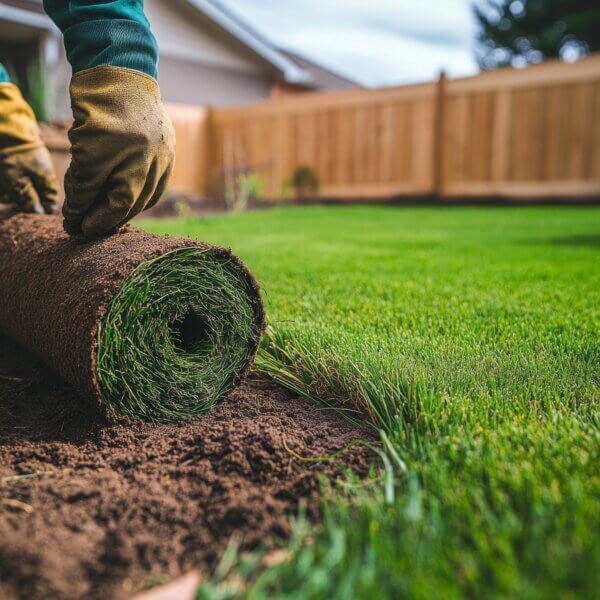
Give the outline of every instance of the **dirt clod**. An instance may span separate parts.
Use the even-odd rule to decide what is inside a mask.
[[[265,382],[249,381],[207,415],[180,424],[154,425],[133,421],[105,422],[100,414],[91,415],[76,393],[6,339],[0,337],[0,499],[8,501],[0,503],[0,598],[120,598],[193,570],[213,568],[234,533],[243,537],[242,551],[264,544],[277,548],[277,541],[289,534],[288,516],[296,511],[300,500],[306,500],[311,510],[316,510],[319,473],[334,474],[349,466],[364,473],[370,460],[365,451],[355,447],[336,461],[316,466],[296,460],[285,446],[303,456],[325,456],[365,436],[337,416]]]

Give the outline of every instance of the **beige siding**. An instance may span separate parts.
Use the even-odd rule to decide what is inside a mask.
[[[166,102],[189,104],[200,106],[229,106],[258,101],[268,98],[270,93],[270,81],[264,75],[235,72],[212,67],[195,62],[172,58],[167,56],[161,56],[159,67],[159,81],[163,97]]]
[[[145,0],[145,10],[160,48],[159,81],[164,99],[169,102],[197,105],[228,106],[268,99],[273,75],[269,69],[241,45],[231,40],[198,12],[180,0]]]

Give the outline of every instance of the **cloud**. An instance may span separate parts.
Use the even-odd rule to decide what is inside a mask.
[[[231,10],[238,14],[264,35],[279,45],[303,54],[356,79],[366,85],[382,85],[431,79],[443,68],[452,75],[466,75],[477,71],[473,55],[474,25],[469,0],[335,0],[219,0]]]

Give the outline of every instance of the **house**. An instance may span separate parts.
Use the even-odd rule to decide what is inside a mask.
[[[165,102],[193,105],[220,106],[239,105],[291,93],[334,90],[358,87],[355,83],[299,55],[277,48],[251,27],[215,0],[144,0],[145,10],[160,47],[159,81]],[[42,67],[46,112],[49,119],[69,117],[68,83],[70,78],[70,69],[65,57],[60,33],[44,13],[41,0],[1,0],[0,5],[0,61],[8,66],[28,97],[40,93],[39,76],[32,67],[37,61]]]
[[[317,91],[325,92],[352,89],[358,89],[362,87],[358,83],[319,64],[297,53],[283,49],[279,49],[280,52],[294,62],[297,66],[305,71],[309,74],[309,79],[307,84],[297,83],[293,84],[283,81],[276,82],[272,87],[271,94],[272,97],[278,97],[290,93]]]

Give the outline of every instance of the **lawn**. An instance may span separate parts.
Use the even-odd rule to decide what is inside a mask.
[[[142,222],[148,231],[196,237],[231,248],[248,263],[264,288],[270,326],[256,369],[317,402],[344,409],[349,418],[369,424],[381,437],[380,475],[360,484],[349,477],[345,485],[323,485],[324,522],[316,528],[299,519],[285,561],[261,570],[251,557],[235,557],[234,547],[201,595],[302,598],[459,597],[515,596],[532,598],[580,595],[592,597],[600,582],[600,485],[600,211],[596,208],[469,208],[313,207],[278,209],[224,217]]]

